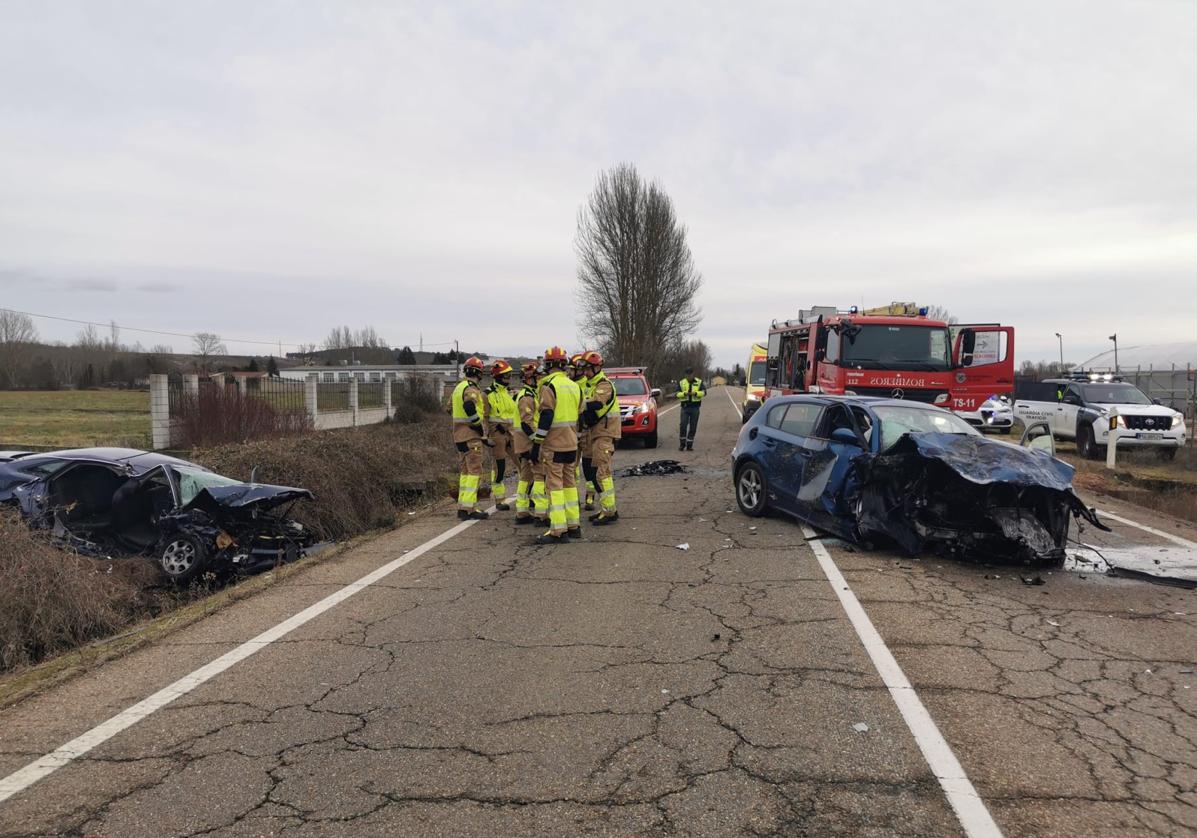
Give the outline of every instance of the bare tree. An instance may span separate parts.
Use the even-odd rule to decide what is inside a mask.
[[[615,363],[659,366],[669,348],[679,345],[697,326],[702,316],[694,300],[702,283],[686,239],[686,229],[678,220],[672,201],[658,184],[644,182],[633,165],[624,164],[601,174],[589,200],[579,211],[575,244],[578,260],[578,293],[581,310],[581,328]]]
[[[193,341],[195,352],[199,359],[199,366],[202,371],[208,372],[212,357],[227,355],[227,348],[222,342],[218,334],[202,332],[194,334]]]
[[[15,387],[24,371],[30,355],[38,338],[37,330],[31,317],[22,313],[0,308],[0,386],[8,388]]]
[[[86,327],[78,332],[75,345],[78,347],[86,349],[98,349],[102,347],[103,342],[99,336],[95,326],[87,323]]]
[[[953,325],[959,322],[957,316],[951,315],[946,307],[938,305],[927,306],[928,313],[927,315],[930,319],[943,321],[951,325]]]

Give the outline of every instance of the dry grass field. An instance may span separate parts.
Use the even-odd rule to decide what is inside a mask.
[[[17,448],[28,446],[62,448],[101,445],[146,448],[150,443],[149,391],[119,390],[64,390],[60,391],[0,391],[0,448]]]

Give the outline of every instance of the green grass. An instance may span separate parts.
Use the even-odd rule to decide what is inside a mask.
[[[28,446],[77,447],[97,445],[148,447],[150,443],[149,393],[145,391],[115,390],[86,390],[82,391],[0,391],[0,447],[9,448]]]

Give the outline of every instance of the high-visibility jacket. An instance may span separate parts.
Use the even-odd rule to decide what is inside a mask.
[[[677,397],[683,404],[693,404],[700,403],[706,393],[702,383],[701,379],[693,379],[685,378],[680,382]]]
[[[586,402],[587,414],[595,421],[605,418],[614,408],[618,413],[618,401],[613,385],[610,389],[611,393],[609,400],[596,405],[594,399],[596,391],[600,383],[610,381],[601,370],[597,375],[588,380],[588,386],[584,392]]]
[[[559,370],[549,375],[542,384],[552,387],[556,396],[556,405],[553,411],[552,427],[565,427],[574,426],[579,422],[582,393],[580,385]]]
[[[581,400],[581,387],[560,370],[556,370],[541,381],[538,397],[539,418],[537,427],[532,437],[534,442],[541,444],[549,451],[571,451],[576,449],[578,444],[577,431]]]
[[[464,377],[454,388],[451,399],[451,412],[454,425],[454,433],[455,441],[464,441],[460,438],[465,431],[472,431],[481,436],[484,429],[481,393],[476,383]],[[467,401],[475,405],[475,409],[473,417],[467,412],[465,406]]]
[[[506,387],[497,382],[493,382],[486,390],[486,417],[490,423],[508,426],[512,425],[518,416],[515,401]]]

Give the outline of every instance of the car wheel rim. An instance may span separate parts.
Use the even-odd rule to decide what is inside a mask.
[[[759,502],[761,487],[760,477],[754,469],[746,469],[742,474],[740,480],[740,495],[742,503],[749,508],[755,508]]]
[[[188,571],[195,563],[195,547],[190,541],[180,540],[171,543],[164,549],[161,562],[163,570],[170,575],[179,575]]]

